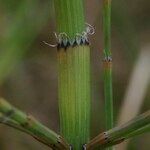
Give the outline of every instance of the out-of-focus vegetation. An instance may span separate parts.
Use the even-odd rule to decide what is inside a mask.
[[[23,110],[31,113],[48,126],[58,132],[59,126],[57,96],[57,62],[56,49],[48,47],[42,43],[43,40],[50,41],[52,44],[55,40],[53,33],[56,30],[55,25],[55,18],[52,1],[48,0],[43,1],[37,0],[12,0],[1,0],[0,3],[0,95],[12,101],[10,102]],[[125,94],[127,90],[131,76],[140,54],[146,51],[150,51],[150,23],[149,19],[150,9],[150,1],[148,0],[141,1],[141,0],[117,0],[113,1],[112,16],[112,36],[113,68],[114,102],[115,116],[116,125]],[[86,10],[87,22],[93,25],[95,28],[96,34],[91,38],[92,56],[92,97],[92,121],[91,125],[92,133],[92,137],[96,135],[104,129],[104,101],[103,96],[102,65],[102,28],[100,20],[102,15],[101,5],[101,1],[92,0],[87,0]],[[0,124],[0,150],[35,150],[46,150],[47,148],[34,140],[30,137],[24,134],[4,126]],[[127,149],[136,150],[149,150],[150,146],[149,140],[150,136],[149,134],[145,134],[131,140]],[[144,96],[142,96],[142,103],[139,112],[143,112],[150,108],[150,82],[150,78],[148,78],[146,82],[148,82]],[[130,106],[129,110],[136,106],[136,99],[134,99],[135,102],[134,106]],[[139,92],[138,87],[134,94],[136,95]],[[141,75],[141,79],[145,77]],[[142,68],[147,70],[147,67]]]

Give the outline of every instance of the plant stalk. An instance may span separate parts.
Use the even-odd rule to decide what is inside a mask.
[[[83,11],[83,0],[54,0],[56,14],[57,28],[58,35],[61,35],[61,33],[66,37],[61,39],[58,43],[58,73],[59,71],[58,79],[59,103],[60,123],[61,133],[67,140],[74,150],[81,150],[83,145],[89,140],[90,118],[90,50],[88,41],[85,42],[85,37],[82,36],[82,32],[86,30]]]
[[[69,145],[64,141],[64,139],[53,131],[49,129],[43,125],[31,116],[29,115],[27,115],[16,108],[12,106],[7,102],[3,99],[1,97],[0,102],[0,123],[2,123],[19,130],[28,134],[32,136],[37,140],[46,145],[54,149],[59,150],[63,150],[61,149],[66,150],[64,149],[68,150],[69,149]]]
[[[103,52],[104,54],[104,60],[103,64],[104,68],[104,90],[105,108],[105,117],[106,129],[108,130],[112,128],[113,128],[113,97],[112,80],[112,64],[111,47],[111,0],[103,0],[103,24],[104,48]],[[109,148],[106,150],[111,150],[115,148]]]
[[[129,138],[139,135],[143,133],[150,132],[150,111],[147,112],[142,114],[128,122],[121,126],[113,128],[113,129],[107,131],[100,134],[93,139],[86,145],[86,149],[89,150],[95,149],[96,147],[105,148],[110,147],[110,146],[118,144]]]
[[[113,128],[113,97],[112,80],[112,64],[111,47],[111,0],[103,0],[103,21],[104,45],[104,51],[103,49],[104,57],[104,63],[103,61],[104,69],[104,88],[105,106],[105,116],[106,126],[106,130]],[[111,150],[114,148],[110,148],[107,150]]]

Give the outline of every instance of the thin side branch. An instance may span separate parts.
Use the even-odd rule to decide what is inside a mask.
[[[106,148],[120,143],[127,139],[135,136],[146,132],[150,132],[150,111],[145,112],[147,113],[142,114],[134,119],[121,126],[117,127],[114,128],[108,131],[102,133],[97,136],[88,143],[86,144],[86,148],[87,150],[91,150],[99,146],[101,148]]]
[[[0,113],[0,122],[1,124],[5,124],[6,125],[14,128],[21,131],[26,133],[27,131],[20,126],[17,122],[11,119],[6,117],[4,114]]]
[[[66,142],[64,140],[61,136],[57,134],[53,131],[49,129],[43,125],[31,116],[24,113],[19,110],[8,103],[8,102],[1,98],[0,101],[0,123],[2,123],[19,130],[28,134],[35,138],[35,139],[48,146],[52,148],[53,149],[58,149],[56,150],[62,149],[60,150],[65,150],[69,149],[69,144]]]

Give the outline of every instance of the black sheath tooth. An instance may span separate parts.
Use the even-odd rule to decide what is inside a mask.
[[[74,47],[78,45],[76,40],[75,40],[72,46]]]
[[[59,42],[57,45],[57,46],[58,51],[61,47],[61,44]]]
[[[84,45],[83,39],[81,39],[80,44],[80,45]]]
[[[90,44],[88,39],[85,40],[85,45],[89,45]]]
[[[111,56],[107,56],[102,60],[105,62],[112,62],[112,57]]]
[[[80,42],[81,43],[77,43],[77,40],[76,40],[72,43],[68,40],[66,44],[64,44],[63,40],[62,42],[57,44],[57,49],[60,50],[58,49],[63,49],[67,50],[67,48],[71,46],[74,47],[78,46],[79,45],[89,45],[90,44],[88,39],[82,39],[81,37]]]
[[[69,41],[67,41],[66,48],[70,47],[71,45]]]
[[[65,46],[63,42],[61,42],[60,46],[61,48],[65,48]]]
[[[86,145],[85,143],[82,147],[82,150],[86,150]]]

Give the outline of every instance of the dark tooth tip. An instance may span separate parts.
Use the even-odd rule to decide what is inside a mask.
[[[72,46],[74,47],[78,45],[76,40],[75,40]]]
[[[78,44],[76,40],[72,43],[69,41],[68,40],[65,46],[64,42],[62,42],[57,44],[57,48],[58,50],[62,48],[66,50],[67,50],[67,48],[71,46],[74,47],[78,45],[85,45],[89,45],[89,43],[88,39],[84,39],[83,41],[82,37],[79,44]]]
[[[83,45],[84,44],[83,39],[81,39],[80,44],[81,45]]]
[[[57,44],[57,49],[59,50],[61,47],[60,43]]]
[[[64,42],[61,42],[60,46],[62,47],[60,48],[65,48]]]
[[[67,42],[66,47],[67,49],[70,45],[71,46],[70,42],[68,41]]]
[[[89,43],[90,45],[89,40],[85,40],[85,45],[89,45]]]

